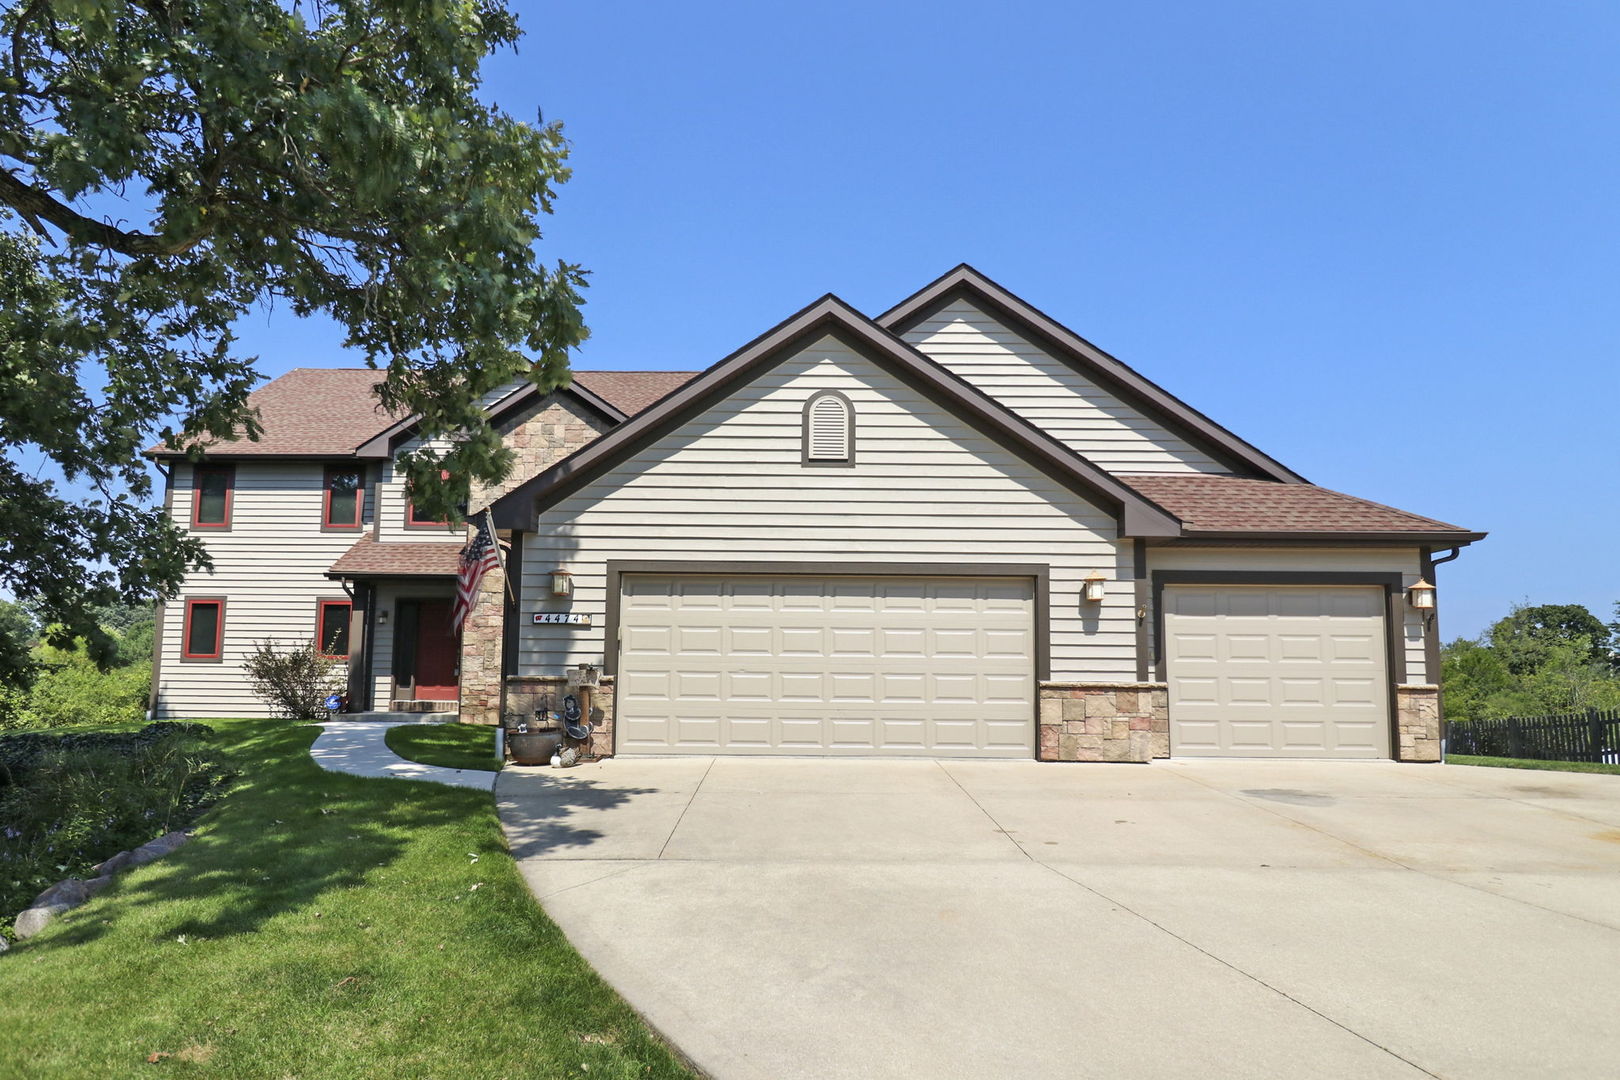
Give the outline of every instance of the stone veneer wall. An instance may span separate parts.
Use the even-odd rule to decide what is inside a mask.
[[[1168,691],[1164,683],[1048,683],[1039,685],[1039,761],[1087,761],[1142,762],[1169,757]]]
[[[507,713],[508,717],[529,716],[542,711],[548,703],[551,710],[560,712],[562,699],[569,691],[563,676],[520,676],[507,679]],[[600,686],[591,690],[590,722],[596,726],[591,738],[590,753],[597,757],[613,757],[614,676],[602,675]]]
[[[469,504],[475,512],[595,439],[609,425],[570,399],[543,397],[506,419],[498,426],[506,444],[517,456],[508,478],[498,488],[475,485]],[[498,569],[486,574],[481,584],[479,601],[463,629],[460,677],[460,719],[465,722],[495,725],[500,722],[505,600],[505,575]],[[508,712],[535,710],[512,709],[509,705]]]
[[[1397,728],[1398,740],[1397,759],[1404,762],[1437,762],[1441,760],[1441,711],[1439,686],[1428,684],[1411,684],[1396,686]]]

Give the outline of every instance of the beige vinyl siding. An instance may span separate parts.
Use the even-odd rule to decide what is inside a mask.
[[[1177,547],[1173,548],[1150,548],[1147,561],[1150,571],[1167,570],[1324,571],[1401,573],[1404,588],[1416,583],[1421,574],[1421,554],[1416,548],[1201,548]],[[1426,668],[1422,617],[1406,603],[1402,605],[1405,614],[1402,630],[1407,683],[1426,683],[1431,678]]]
[[[968,382],[1105,469],[1125,473],[1226,473],[1230,470],[1144,414],[964,301],[956,301],[905,334],[906,341]]]
[[[1113,516],[1093,506],[865,359],[827,338],[805,349],[544,512],[524,543],[520,674],[551,674],[570,664],[604,661],[607,560],[698,560],[722,570],[738,561],[812,562],[834,572],[847,563],[982,565],[986,563],[1050,563],[1052,677],[1127,680],[1135,677],[1130,544],[1116,544]],[[801,461],[804,406],[814,392],[837,389],[853,402],[859,447],[854,468],[806,468]],[[1081,580],[1095,568],[1109,575],[1108,599],[1100,605],[1080,601]],[[533,612],[565,610],[592,615],[592,627],[531,624]],[[558,566],[573,573],[572,601],[551,600],[547,575]]]
[[[207,544],[215,568],[188,574],[179,596],[167,605],[163,628],[158,703],[159,717],[264,716],[269,712],[248,685],[241,664],[258,641],[269,638],[289,643],[314,639],[317,599],[347,599],[339,583],[326,578],[323,573],[366,531],[322,532],[324,462],[237,463],[229,530],[194,530]],[[221,662],[181,659],[186,597],[226,598]],[[193,507],[191,465],[176,464],[172,517],[187,528]]]

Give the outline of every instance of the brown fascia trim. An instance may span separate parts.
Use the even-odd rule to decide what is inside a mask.
[[[346,571],[336,572],[329,570],[323,573],[328,579],[335,580],[377,581],[393,579],[414,581],[433,580],[453,581],[458,576],[454,573],[419,572],[403,571]]]
[[[1182,523],[1168,512],[860,314],[836,296],[829,293],[723,359],[636,416],[500,498],[491,506],[496,528],[532,529],[534,515],[602,474],[612,465],[671,431],[706,408],[728,396],[736,383],[762,373],[791,356],[795,348],[828,334],[889,371],[945,409],[989,433],[1069,489],[1116,510],[1123,536],[1179,536]]]
[[[1307,544],[1312,545],[1431,545],[1449,547],[1462,547],[1484,539],[1489,533],[1475,532],[1455,533],[1414,531],[1410,532],[1377,531],[1373,532],[1330,531],[1310,532],[1229,531],[1187,529],[1182,536],[1166,541],[1170,546],[1267,545]]]
[[[281,453],[260,453],[248,451],[235,452],[227,451],[205,451],[195,458],[183,452],[148,450],[141,454],[155,461],[175,463],[189,461],[195,464],[227,463],[232,464],[256,462],[321,461],[331,462],[380,460],[377,455],[364,454],[358,451],[308,451]]]
[[[956,299],[963,299],[999,318],[1071,368],[1145,411],[1170,421],[1170,426],[1192,437],[1190,441],[1237,469],[1285,483],[1309,483],[1306,479],[1055,320],[964,262],[876,318],[877,324],[901,336]]]

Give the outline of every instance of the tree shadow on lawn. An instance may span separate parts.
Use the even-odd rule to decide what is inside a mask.
[[[237,787],[194,824],[196,839],[146,869],[122,876],[96,901],[70,914],[40,945],[72,945],[96,939],[127,918],[138,918],[158,903],[178,916],[154,930],[153,940],[171,940],[178,935],[214,939],[258,932],[270,919],[339,891],[363,886],[400,891],[400,902],[410,902],[414,893],[441,894],[447,884],[430,881],[378,881],[426,830],[442,830],[431,843],[482,858],[508,858],[490,793],[412,780],[361,778],[325,771],[308,754],[319,728],[290,724],[260,729],[232,742],[222,734],[220,749],[242,773]],[[601,833],[557,823],[549,827],[552,843],[588,847]],[[409,854],[427,879],[446,868],[450,856],[426,850]],[[583,803],[595,808],[623,801],[635,791],[580,792]]]

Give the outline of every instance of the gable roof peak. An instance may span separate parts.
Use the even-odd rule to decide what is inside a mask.
[[[1282,464],[968,264],[963,262],[877,317],[877,324],[901,337],[955,300],[965,299],[1076,372],[1162,422],[1237,472],[1285,483],[1309,483],[1305,478]]]

